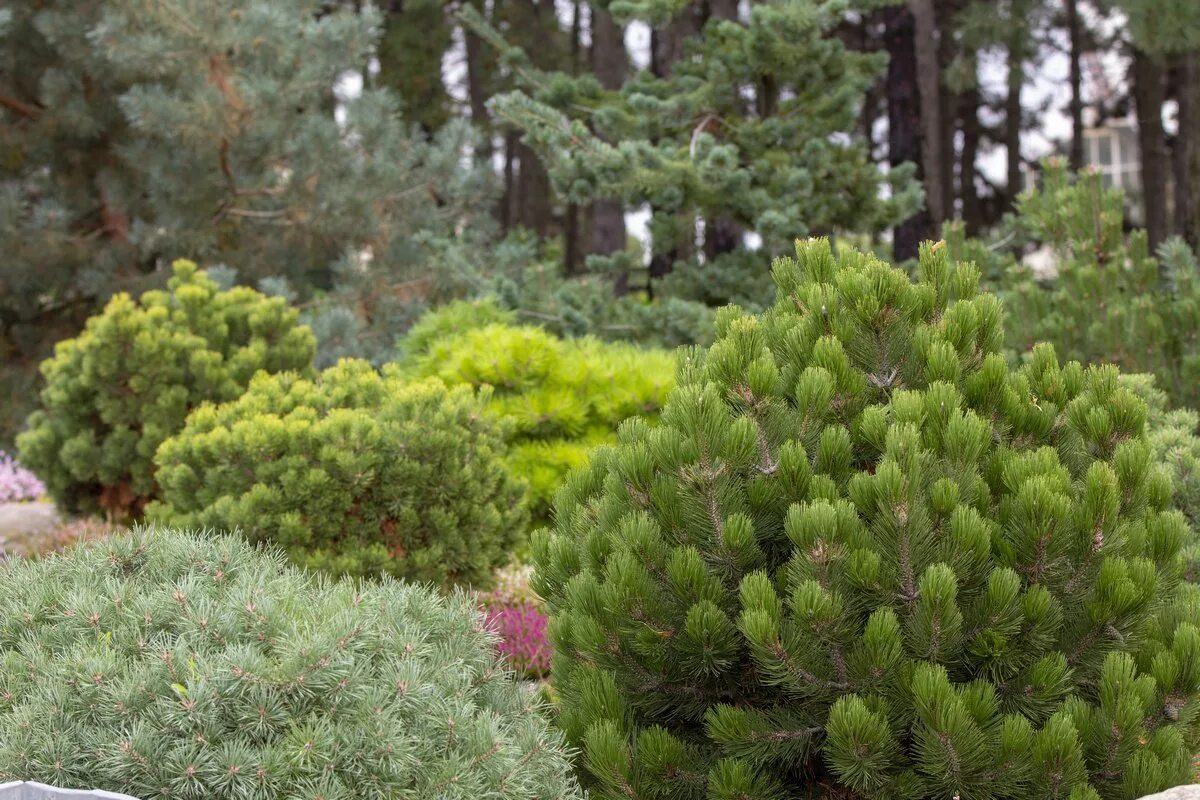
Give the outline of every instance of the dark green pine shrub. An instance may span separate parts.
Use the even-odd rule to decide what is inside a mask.
[[[181,527],[239,530],[253,542],[269,541],[280,545],[296,563],[337,574],[368,575],[382,573],[423,582],[486,585],[494,568],[507,562],[515,544],[524,537],[528,514],[523,503],[524,485],[505,469],[501,425],[483,410],[482,400],[469,387],[448,388],[436,379],[408,383],[390,368],[381,374],[364,361],[344,360],[312,380],[292,374],[259,375],[241,398],[227,404],[202,406],[190,415],[182,432],[162,444],[156,458],[163,500],[147,508],[150,518]]]
[[[528,479],[530,506],[535,518],[545,519],[555,492],[569,471],[583,465],[593,447],[613,441],[617,425],[630,416],[655,417],[674,384],[674,355],[668,351],[607,342],[590,337],[562,339],[540,328],[497,322],[486,325],[486,305],[473,307],[463,304],[434,312],[413,328],[414,341],[401,347],[408,354],[402,368],[412,377],[437,377],[449,384],[492,389],[488,409],[510,423],[508,460],[512,472]],[[444,331],[446,335],[435,338],[428,336],[432,331]],[[457,333],[450,334],[454,322],[460,325]]]
[[[228,401],[239,397],[257,371],[311,371],[316,340],[282,298],[269,298],[245,286],[223,291],[190,261],[176,261],[167,291],[147,291],[138,302],[125,293],[116,295],[78,337],[59,342],[54,356],[42,364],[41,408],[29,417],[28,430],[17,438],[21,461],[41,477],[58,506],[71,513],[106,512],[118,517],[139,516],[147,502],[158,495],[152,459],[160,443],[183,427],[187,413],[205,401]]]
[[[691,354],[655,429],[635,419],[621,427],[619,445],[599,452],[556,496],[556,529],[535,535],[536,589],[548,602],[562,722],[596,798],[1020,798],[1129,798],[1189,781],[1200,678],[1200,589],[1182,581],[1188,524],[1169,504],[1171,485],[1144,438],[1145,404],[1119,384],[1115,367],[1060,366],[1051,347],[1039,348],[1025,369],[1010,373],[1003,357],[1000,302],[978,291],[975,267],[951,263],[942,244],[922,248],[917,282],[870,256],[848,251],[835,258],[826,241],[809,240],[774,265],[778,302],[760,317],[723,310],[714,346]]]
[[[82,546],[44,561],[0,563],[0,780],[33,779],[61,786],[96,787],[140,797],[185,800],[363,800],[445,798],[567,799],[579,797],[561,737],[539,713],[535,696],[495,662],[492,640],[470,598],[388,580],[380,582],[329,581],[288,566],[276,552],[258,550],[237,538],[145,530]]]

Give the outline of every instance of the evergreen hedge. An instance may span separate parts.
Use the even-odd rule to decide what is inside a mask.
[[[1116,368],[1059,364],[1052,348],[1038,347],[1026,367],[1012,372],[1003,358],[1002,309],[995,297],[977,292],[978,270],[949,260],[942,244],[922,248],[917,282],[870,256],[848,251],[835,257],[826,241],[810,240],[773,265],[778,301],[761,317],[721,311],[715,345],[692,351],[656,428],[635,419],[622,427],[616,447],[600,451],[556,496],[554,529],[535,536],[536,590],[547,599],[562,722],[595,798],[861,797],[866,798],[1133,798],[1190,780],[1200,702],[1200,589],[1184,581],[1191,530],[1170,503],[1171,483],[1145,438],[1146,405],[1119,382]]]

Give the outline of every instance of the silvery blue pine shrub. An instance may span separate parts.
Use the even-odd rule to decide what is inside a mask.
[[[88,786],[149,798],[212,800],[357,800],[462,798],[573,800],[580,797],[560,733],[548,725],[532,692],[496,661],[492,639],[470,597],[384,579],[376,582],[333,581],[288,565],[280,552],[255,548],[240,538],[141,529],[43,560],[0,563],[0,780],[32,779],[60,786]]]
[[[29,417],[27,430],[17,438],[20,461],[42,479],[56,503],[65,511],[87,513],[102,511],[118,517],[137,517],[158,493],[153,457],[160,443],[181,429],[189,412],[204,402],[236,400],[257,372],[311,372],[316,339],[282,298],[271,298],[243,286],[224,291],[191,261],[175,261],[167,289],[148,291],[137,300],[124,293],[115,295],[78,336],[58,342],[54,355],[40,366],[45,385],[40,394],[40,408]]]
[[[486,397],[465,386],[449,388],[436,379],[409,381],[390,368],[381,373],[365,361],[346,359],[311,379],[294,373],[258,375],[243,396],[229,403],[204,405],[191,414],[181,432],[161,445],[155,459],[163,499],[148,508],[150,518],[182,527],[238,530],[251,541],[276,543],[298,564],[342,575],[386,574],[423,582],[485,586],[526,534],[525,486],[505,466],[502,421],[485,412]]]
[[[1019,372],[1005,365],[999,300],[977,290],[978,270],[950,260],[942,243],[923,246],[916,280],[873,257],[810,239],[773,265],[778,300],[759,317],[729,307],[719,314],[716,344],[690,352],[656,428],[634,419],[621,428],[618,445],[598,452],[557,494],[554,528],[534,536],[535,590],[547,600],[562,723],[594,798],[1011,798],[1134,798],[1191,780],[1200,684],[1200,589],[1184,580],[1189,525],[1170,505],[1171,485],[1145,437],[1146,405],[1119,382],[1116,368],[1061,364],[1050,347],[1039,347]]]

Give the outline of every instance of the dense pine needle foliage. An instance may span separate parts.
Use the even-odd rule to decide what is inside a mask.
[[[299,564],[339,574],[360,575],[384,574],[438,584],[486,585],[493,569],[506,563],[515,544],[523,539],[527,518],[523,483],[505,469],[501,424],[484,410],[483,399],[468,387],[448,388],[435,378],[411,383],[389,368],[381,374],[364,361],[344,360],[311,380],[292,374],[258,376],[242,397],[228,404],[203,406],[191,415],[182,431],[160,447],[156,459],[163,500],[147,509],[150,517],[179,526],[239,530],[252,541],[277,543]]]
[[[256,372],[311,371],[316,344],[311,331],[297,322],[297,313],[281,298],[269,298],[245,286],[223,291],[190,261],[177,261],[166,291],[148,291],[138,300],[118,293],[78,336],[58,343],[54,356],[42,364],[41,408],[29,417],[27,431],[17,438],[21,461],[44,481],[51,495],[63,510],[73,512],[103,511],[119,516],[138,516],[158,491],[152,460],[160,443],[181,429],[188,413],[205,401],[231,401],[240,396]]]
[[[1051,347],[1038,348],[1025,368],[1011,372],[1002,355],[1001,304],[977,289],[978,271],[950,261],[942,244],[923,247],[917,281],[871,257],[848,251],[835,258],[826,241],[810,240],[773,265],[779,300],[761,317],[723,310],[714,346],[692,352],[656,428],[634,420],[621,428],[620,442],[570,478],[556,499],[556,528],[535,537],[536,590],[548,600],[562,722],[596,798],[862,797],[867,798],[1131,798],[1189,781],[1200,702],[1200,592],[1185,581],[1191,533],[1183,516],[1170,507],[1171,485],[1145,438],[1146,405],[1119,382],[1116,368],[1060,364]]]
[[[276,552],[257,550],[236,537],[141,530],[42,561],[0,564],[0,780],[33,779],[61,786],[92,786],[139,796],[205,800],[476,798],[567,800],[578,796],[560,734],[547,725],[532,694],[494,660],[493,642],[470,598],[390,581],[332,583],[288,566]]]
[[[436,377],[449,384],[491,389],[488,410],[508,422],[509,462],[512,472],[528,481],[530,505],[535,518],[545,518],[555,492],[568,472],[585,464],[592,448],[612,441],[618,424],[632,416],[654,418],[674,385],[674,355],[666,351],[584,337],[564,340],[541,328],[491,320],[501,313],[491,304],[454,304],[424,317],[400,344],[407,357],[400,367],[413,378]]]

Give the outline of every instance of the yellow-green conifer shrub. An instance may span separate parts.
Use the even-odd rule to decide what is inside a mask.
[[[257,372],[312,371],[316,339],[282,298],[270,298],[244,286],[223,291],[190,261],[176,261],[166,291],[147,291],[138,301],[124,293],[116,295],[79,336],[58,343],[54,356],[42,363],[41,407],[28,419],[28,430],[17,438],[21,462],[38,474],[59,506],[70,513],[104,511],[120,517],[137,516],[158,492],[152,459],[160,443],[182,428],[188,413],[205,401],[223,402],[237,398]]]
[[[535,589],[547,602],[562,726],[577,747],[592,798],[861,798],[865,800],[1097,800],[1129,800],[1190,780],[1200,702],[1200,588],[1186,582],[1189,525],[1170,504],[1171,483],[1145,436],[1146,405],[1118,381],[1117,368],[1060,364],[1051,347],[1037,347],[1026,367],[1012,372],[1004,359],[1000,302],[977,289],[978,270],[949,260],[945,246],[922,247],[917,281],[875,258],[813,239],[773,265],[777,302],[759,317],[729,307],[719,314],[717,342],[690,355],[655,428],[635,419],[557,494],[553,529],[534,536]]]
[[[538,327],[496,323],[464,328],[452,334],[448,326],[434,323],[449,312],[436,312],[416,330],[436,329],[447,333],[439,338],[423,337],[419,347],[411,348],[403,369],[412,376],[435,376],[448,383],[491,388],[490,410],[511,422],[509,461],[513,472],[529,480],[531,509],[536,518],[544,518],[556,490],[570,470],[585,463],[592,447],[612,441],[617,425],[631,416],[654,418],[674,384],[675,356],[667,351],[590,338],[562,339]]]
[[[289,566],[275,549],[261,550],[234,536],[190,535],[164,530],[142,530],[86,544],[47,560],[0,562],[0,783],[16,779],[104,789],[147,799],[206,800],[531,800],[577,800],[581,797],[562,738],[541,713],[537,697],[496,660],[493,640],[472,597],[391,580],[335,581]]]
[[[523,483],[512,476],[505,465],[501,420],[483,411],[484,398],[467,386],[448,388],[436,378],[412,382],[388,368],[382,374],[363,360],[344,360],[312,380],[293,374],[259,375],[237,401],[197,408],[179,433],[162,444],[155,459],[163,500],[148,507],[149,517],[181,527],[238,530],[252,542],[275,542],[297,563],[336,574],[357,575],[383,574],[437,584],[488,585],[494,568],[507,562],[527,523]]]

